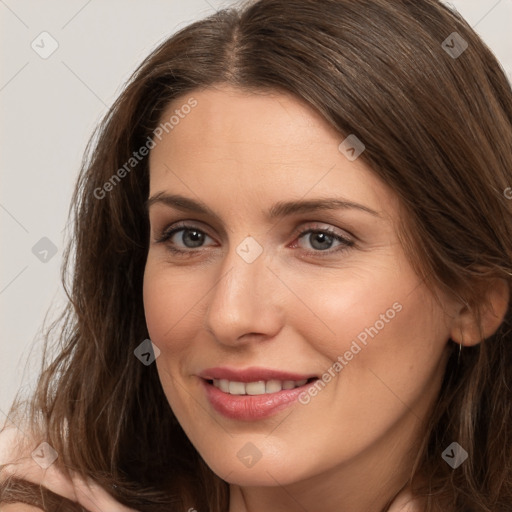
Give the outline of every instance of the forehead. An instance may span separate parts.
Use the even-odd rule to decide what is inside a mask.
[[[223,149],[221,145],[230,144],[232,151],[236,151],[236,145],[264,145],[269,149],[263,156],[270,154],[286,154],[291,157],[305,153],[304,138],[308,142],[328,146],[336,143],[340,136],[333,128],[329,127],[320,115],[308,105],[292,95],[276,92],[252,92],[244,91],[228,86],[222,85],[194,92],[174,100],[162,115],[161,121],[164,122],[180,111],[190,110],[184,107],[192,97],[198,104],[187,114],[174,119],[176,123],[171,130],[175,137],[179,136],[180,142],[194,143],[197,151],[207,146],[209,152]],[[248,147],[244,146],[242,150],[247,151]]]
[[[163,191],[170,191],[190,195],[192,190],[204,201],[237,203],[243,200],[251,202],[272,201],[305,197],[336,196],[365,203],[371,208],[391,213],[396,209],[395,196],[361,159],[350,161],[337,149],[345,137],[326,122],[314,109],[298,98],[282,92],[246,92],[226,86],[194,91],[173,101],[162,115],[161,124],[173,118],[172,128],[168,126],[150,153],[150,196]],[[196,102],[194,108],[184,108],[192,99]]]

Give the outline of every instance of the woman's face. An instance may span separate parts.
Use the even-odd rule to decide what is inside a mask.
[[[285,485],[338,472],[352,478],[393,465],[405,467],[409,450],[421,436],[421,427],[438,392],[446,360],[453,305],[446,300],[445,314],[408,263],[394,229],[399,216],[396,195],[353,152],[343,153],[338,146],[345,139],[303,102],[282,93],[252,94],[223,86],[196,92],[173,103],[162,117],[164,122],[177,115],[150,153],[150,211],[151,237],[144,281],[144,304],[150,338],[161,351],[156,363],[166,397],[188,437],[213,471],[226,481],[245,486]]]

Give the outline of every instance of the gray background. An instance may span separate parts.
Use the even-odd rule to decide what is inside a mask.
[[[60,283],[60,267],[70,198],[86,143],[94,128],[135,68],[156,45],[180,28],[234,2],[215,0],[154,0],[150,2],[119,0],[54,0],[42,2],[23,0],[0,0],[0,30],[2,67],[0,72],[1,166],[0,219],[2,264],[0,268],[0,299],[2,336],[0,344],[0,424],[4,419],[17,389],[29,390],[39,369],[41,341],[40,330],[47,311],[52,305],[51,320],[63,308],[64,296]],[[495,53],[512,81],[512,0],[453,0],[448,3],[456,7]],[[49,36],[39,36],[46,30],[58,44],[57,50],[45,60],[31,47],[32,43],[39,52],[48,51],[53,43]],[[51,251],[42,237],[47,237],[56,248],[55,256]]]

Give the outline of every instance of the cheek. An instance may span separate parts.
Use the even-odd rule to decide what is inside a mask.
[[[419,417],[435,394],[443,372],[443,355],[446,349],[447,332],[443,329],[442,316],[428,292],[420,287],[411,293],[411,288],[404,288],[401,293],[384,294],[378,300],[375,296],[365,307],[365,314],[361,316],[360,311],[354,303],[354,315],[345,315],[346,322],[339,322],[340,330],[346,328],[346,335],[340,336],[335,353],[331,353],[331,360],[335,361],[341,356],[342,368],[334,385],[334,395],[344,397],[338,408],[340,418],[349,417],[357,411],[359,425],[380,425],[379,429],[386,430],[406,411],[414,410]]]
[[[191,330],[198,330],[202,324],[196,312],[201,300],[207,293],[207,287],[204,280],[196,273],[187,273],[171,272],[165,268],[165,263],[153,262],[149,257],[144,276],[143,297],[146,322],[150,338],[159,348],[162,352],[175,353],[181,351],[185,345],[190,345]],[[167,341],[172,339],[172,344]]]
[[[375,335],[375,323],[379,332],[389,331],[389,325],[400,320],[401,300],[418,282],[417,276],[404,273],[396,263],[396,257],[382,251],[382,258],[364,259],[351,258],[350,262],[342,268],[316,270],[312,267],[307,274],[301,274],[295,268],[281,273],[283,281],[293,284],[294,306],[287,309],[287,321],[300,331],[304,338],[314,345],[318,352],[327,355],[330,360],[334,360],[350,348],[352,341],[358,340],[362,346]]]
[[[312,281],[308,279],[299,280],[294,290],[300,297],[305,297],[309,310],[302,309],[295,313],[294,324],[304,339],[308,340],[327,363],[323,371],[343,377],[333,379],[336,391],[379,407],[386,401],[400,404],[395,395],[399,395],[404,401],[415,401],[428,388],[435,373],[439,373],[449,331],[444,322],[444,315],[430,293],[421,283],[420,279],[400,257],[384,259],[381,265],[368,265],[346,270],[329,280],[325,275]],[[341,363],[333,369],[335,362]]]
[[[186,422],[187,415],[183,413],[186,409],[179,391],[180,387],[175,379],[181,380],[182,370],[188,366],[188,362],[194,352],[194,331],[200,329],[201,324],[200,320],[194,312],[201,297],[205,295],[206,291],[200,288],[200,280],[195,278],[193,272],[185,276],[178,272],[170,271],[166,263],[151,258],[150,254],[145,271],[143,289],[143,297],[146,323],[150,339],[160,350],[161,354],[156,361],[156,365],[160,380],[168,401],[177,417]]]

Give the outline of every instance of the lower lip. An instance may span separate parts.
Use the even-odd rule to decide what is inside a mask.
[[[304,391],[316,381],[309,382],[302,386],[289,390],[282,390],[276,393],[257,395],[233,395],[225,393],[204,379],[201,379],[208,398],[214,409],[221,414],[232,419],[248,421],[252,421],[269,417],[286,408],[292,405]]]

